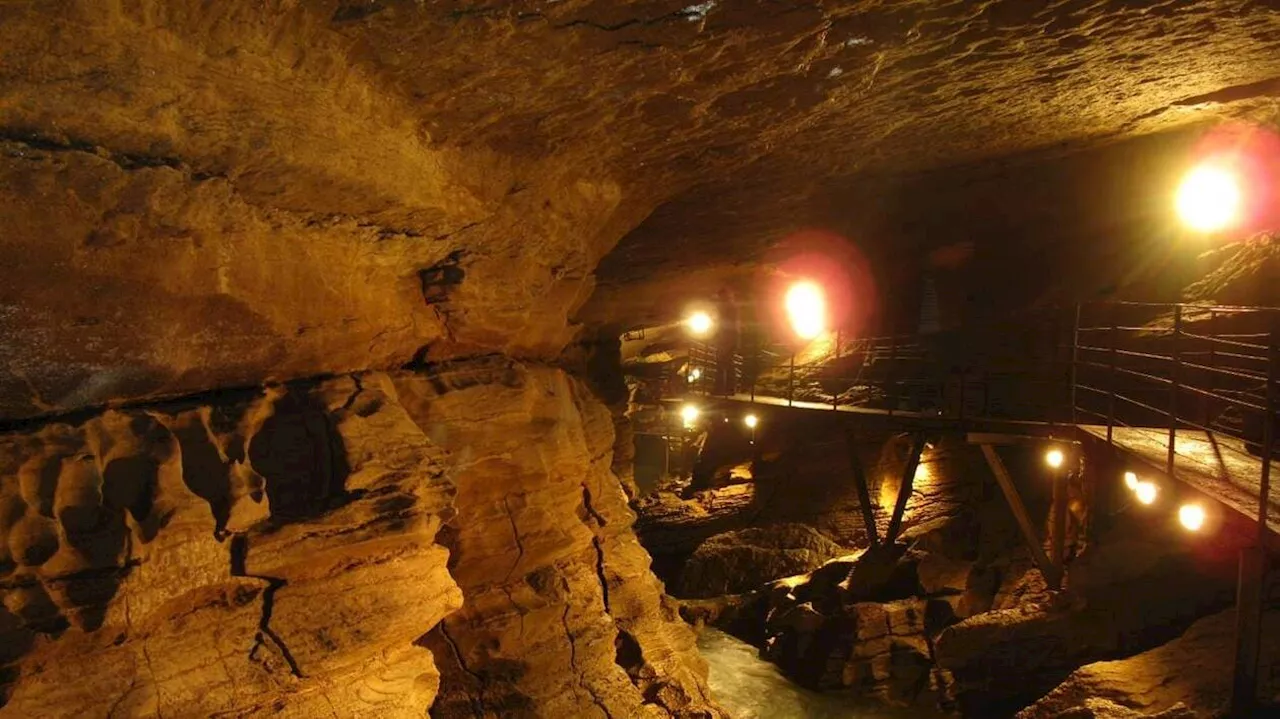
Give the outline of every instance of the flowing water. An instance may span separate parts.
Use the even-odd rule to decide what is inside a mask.
[[[868,707],[864,701],[856,701],[848,695],[817,692],[803,688],[790,680],[774,665],[760,658],[756,648],[728,634],[710,627],[701,629],[698,640],[699,651],[709,664],[711,689],[717,701],[737,719],[903,719],[933,716],[918,710],[892,711],[877,707]]]

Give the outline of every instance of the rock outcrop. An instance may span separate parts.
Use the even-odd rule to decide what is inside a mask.
[[[633,533],[622,487],[611,471],[613,433],[607,410],[563,371],[494,360],[438,368],[430,374],[364,374],[106,413],[0,436],[0,590],[0,695],[5,716],[210,715],[215,713],[368,716],[543,715],[714,716],[692,634],[666,600]]]
[[[103,414],[77,423],[57,423],[0,438],[3,554],[3,714],[13,716],[202,715],[290,710],[298,715],[401,716],[419,714],[435,696],[440,677],[431,653],[414,641],[462,603],[462,594],[446,567],[448,552],[435,537],[454,509],[443,456],[398,404],[390,378],[377,374],[211,397],[205,401]]]
[[[685,563],[680,575],[678,595],[682,597],[701,598],[740,593],[756,589],[778,578],[806,573],[844,552],[842,548],[806,524],[783,524],[755,527],[716,535],[701,543]]]
[[[1235,610],[1230,610],[1198,620],[1178,638],[1154,649],[1123,659],[1093,663],[1076,670],[1062,684],[1017,715],[1018,719],[1065,719],[1077,717],[1159,717],[1163,719],[1188,719],[1226,715],[1230,704],[1234,650]],[[1280,618],[1271,612],[1264,619],[1264,667],[1272,666],[1280,656],[1273,638],[1280,629]],[[1262,677],[1261,698],[1273,702],[1280,697],[1280,684],[1266,672]]]

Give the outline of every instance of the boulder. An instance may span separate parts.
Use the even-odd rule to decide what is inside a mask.
[[[678,594],[683,597],[708,597],[725,594],[735,594],[755,589],[775,579],[809,572],[845,550],[813,528],[802,524],[778,524],[723,533],[711,537],[698,546],[683,568],[678,585]]]

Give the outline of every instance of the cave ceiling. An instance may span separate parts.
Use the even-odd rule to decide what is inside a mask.
[[[0,341],[0,417],[16,419],[100,404],[485,353],[552,359],[585,323],[623,322],[621,296],[654,294],[654,277],[678,274],[692,282],[715,266],[750,265],[791,223],[868,210],[841,200],[846,188],[1014,157],[1046,158],[1237,117],[1273,117],[1280,88],[1280,2],[1206,0],[918,2],[449,2],[380,0],[372,2],[6,1],[0,2]]]

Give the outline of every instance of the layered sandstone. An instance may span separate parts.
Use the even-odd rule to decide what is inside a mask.
[[[529,715],[714,715],[694,641],[648,570],[648,556],[634,538],[622,488],[610,469],[613,440],[607,409],[560,369],[532,369],[505,360],[453,366],[428,375],[363,374],[108,413],[3,435],[0,578],[4,716],[249,715],[270,710],[298,716]]]

